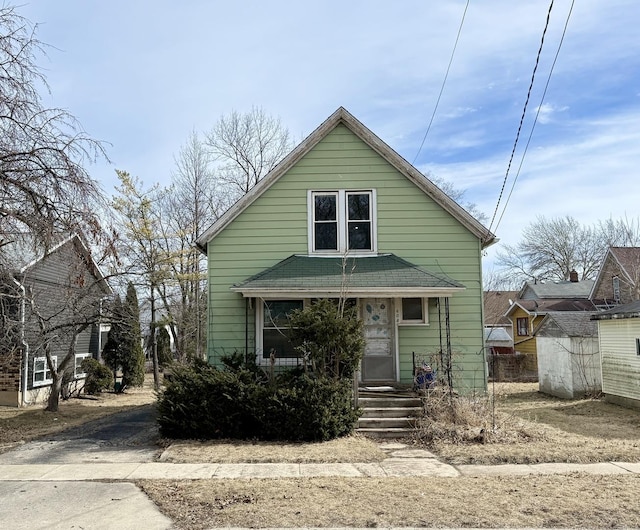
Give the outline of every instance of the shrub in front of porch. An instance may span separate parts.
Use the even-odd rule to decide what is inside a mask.
[[[226,438],[301,441],[323,441],[351,433],[360,413],[352,407],[352,381],[317,378],[304,373],[284,372],[270,381],[246,368],[233,370],[216,368],[200,362],[193,365],[174,367],[171,380],[158,400],[158,420],[162,435],[173,438],[214,439]]]
[[[303,310],[294,312],[290,317],[289,335],[296,350],[300,355],[298,368],[277,372],[273,370],[266,371],[252,360],[248,361],[240,354],[228,356],[223,360],[224,368],[217,368],[200,361],[188,366],[174,366],[171,380],[158,400],[158,419],[163,436],[178,438],[228,438],[301,441],[323,441],[349,434],[354,428],[360,413],[353,406],[353,377],[364,350],[361,322],[354,310],[329,300],[320,300]]]

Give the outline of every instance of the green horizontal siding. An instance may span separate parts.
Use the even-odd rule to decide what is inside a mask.
[[[309,190],[376,189],[376,202],[378,252],[392,253],[435,273],[443,273],[465,285],[466,290],[455,294],[450,301],[451,319],[451,339],[464,386],[484,388],[484,379],[477,374],[484,372],[482,349],[482,327],[480,245],[476,237],[344,126],[339,125],[208,244],[209,285],[209,353],[245,348],[245,301],[229,288],[292,254],[307,254],[307,203]],[[399,327],[398,334],[401,378],[408,383],[412,378],[411,352],[437,351],[440,346],[436,304],[431,301],[429,306],[431,326]],[[250,314],[250,343],[253,348],[254,339],[253,310]]]

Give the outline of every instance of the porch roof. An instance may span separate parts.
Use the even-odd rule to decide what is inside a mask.
[[[313,257],[301,255],[293,255],[238,284],[230,288],[246,297],[257,297],[270,298],[287,296],[318,297],[447,297],[458,291],[464,290],[465,286],[441,273],[434,273],[423,269],[393,254],[383,254],[369,257]]]

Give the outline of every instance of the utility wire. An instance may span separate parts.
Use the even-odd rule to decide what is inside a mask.
[[[528,91],[520,121],[506,172],[501,188],[497,203],[491,221],[487,230],[487,237],[488,237],[498,212],[499,207],[506,185],[508,179],[509,173],[514,157],[525,117],[533,86],[543,47],[545,38],[549,25],[550,17],[554,2],[554,0],[551,0],[547,15],[545,26],[543,32],[539,49],[537,55]]]
[[[572,1],[563,30],[561,38],[551,67],[549,73],[541,99],[534,120],[527,142],[525,146],[519,166],[510,190],[506,200],[501,214],[496,224],[495,229],[496,231],[501,222],[513,192],[516,183],[523,165],[526,154],[533,135],[542,106],[544,102],[551,78],[565,37],[568,25],[572,12],[575,0]]]
[[[414,165],[423,147],[432,125],[438,108],[441,97],[443,93],[456,50],[461,33],[470,0],[467,1],[463,14],[449,62],[437,100],[429,123],[419,148],[411,164]]]

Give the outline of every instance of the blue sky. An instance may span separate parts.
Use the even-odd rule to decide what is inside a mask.
[[[446,85],[423,149],[417,154],[435,106],[467,0],[438,1],[259,1],[71,0],[33,0],[19,7],[19,13],[39,25],[38,38],[52,47],[40,61],[53,91],[47,103],[69,109],[93,137],[107,142],[111,164],[100,163],[88,169],[108,193],[113,192],[116,168],[128,171],[148,184],[169,182],[175,156],[191,132],[209,130],[221,115],[258,106],[280,119],[298,141],[308,134],[338,107],[343,106],[410,162],[422,170],[450,181],[491,218],[508,165],[548,11],[549,1],[471,0]],[[640,118],[640,4],[635,0],[577,0],[528,151],[497,233],[503,243],[517,243],[522,228],[539,214],[551,217],[570,215],[585,223],[639,214]],[[528,111],[507,186],[511,189],[571,6],[570,0],[555,0]]]

